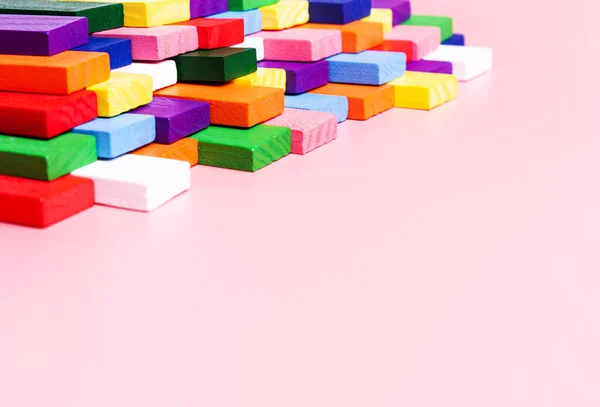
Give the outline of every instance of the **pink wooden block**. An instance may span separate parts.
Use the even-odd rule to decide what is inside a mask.
[[[269,125],[286,127],[292,129],[292,148],[291,152],[295,154],[305,154],[337,138],[337,118],[335,114],[315,111],[297,109],[289,108],[285,108],[283,114],[265,123]]]
[[[132,43],[132,56],[134,60],[147,61],[159,61],[184,53],[198,49],[198,35],[196,27],[188,26],[173,25],[171,26],[161,26],[146,28],[125,27],[96,33],[92,36],[115,38],[130,39]]]
[[[413,60],[421,60],[426,55],[434,51],[440,44],[440,40],[441,36],[439,27],[398,25],[394,27],[388,33],[384,34],[384,40],[410,41],[416,44],[416,52],[413,56]]]
[[[281,31],[265,31],[252,35],[252,37],[262,37],[264,40],[265,60],[270,60],[308,62],[317,61],[342,52],[342,45],[341,32],[337,30],[293,28]]]

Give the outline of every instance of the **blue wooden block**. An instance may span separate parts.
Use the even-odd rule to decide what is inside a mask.
[[[124,114],[110,118],[99,118],[77,127],[71,131],[75,133],[91,135],[97,138],[97,152],[98,158],[111,159],[135,150],[154,141],[156,133],[155,126],[155,117],[150,115],[130,114]]]
[[[77,47],[72,50],[77,51],[104,52],[109,54],[110,62],[110,69],[117,69],[132,64],[132,44],[130,39],[123,39],[99,37],[89,37],[88,44]]]
[[[337,116],[338,123],[345,121],[348,116],[348,99],[344,96],[337,96],[306,93],[304,93],[306,94],[294,95],[285,95],[284,100],[284,106],[288,108],[292,108],[315,111],[321,112],[332,113]]]
[[[262,30],[262,15],[259,9],[253,9],[255,10],[243,11],[229,11],[205,17],[206,18],[238,19],[244,19],[244,34],[247,35],[259,32]]]
[[[365,85],[381,85],[386,83],[403,75],[406,69],[406,54],[399,52],[364,51],[356,54],[339,54],[327,59],[329,66],[329,82]]]
[[[309,0],[309,23],[336,24],[346,24],[361,19],[370,15],[372,4],[372,0]]]
[[[444,45],[464,46],[465,44],[465,38],[463,34],[453,34],[451,37],[441,43]]]

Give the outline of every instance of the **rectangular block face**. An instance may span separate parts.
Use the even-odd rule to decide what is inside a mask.
[[[330,83],[330,84],[312,91],[311,93],[330,95],[344,96],[348,98],[349,107],[348,118],[355,120],[366,120],[378,114],[390,109],[394,106],[394,88],[388,85],[376,86],[350,85],[345,84]]]
[[[393,24],[392,25],[393,17],[392,10],[383,8],[380,9],[376,8],[372,8],[369,16],[362,19],[359,21],[367,22],[371,22],[378,23],[382,24],[384,34],[392,30]]]
[[[342,37],[342,52],[347,53],[357,53],[375,47],[383,42],[384,35],[383,26],[379,23],[360,21],[356,21],[351,23],[343,25],[311,24],[305,24],[300,28],[323,29],[327,29],[340,30]]]
[[[309,3],[305,0],[294,0],[292,1],[282,1],[272,5],[260,8],[263,22],[262,30],[281,30],[307,23],[309,19]]]
[[[337,138],[337,118],[335,114],[299,109],[285,108],[283,114],[265,123],[267,125],[286,127],[291,128],[292,145],[291,152],[295,154],[305,154]]]
[[[168,145],[162,144],[152,143],[131,153],[134,154],[148,156],[185,161],[192,167],[198,164],[198,142],[195,138],[187,137]]]
[[[275,68],[259,68],[256,72],[239,78],[234,80],[233,83],[236,83],[254,86],[271,87],[280,88],[285,91],[286,85],[286,70]]]
[[[93,137],[70,133],[66,133],[48,140],[42,140],[0,135],[0,174],[19,177],[42,180],[53,180],[67,174],[76,169],[96,161],[96,143]]]
[[[208,16],[220,13],[226,12],[228,8],[228,0],[190,0],[190,16],[192,19],[200,17]]]
[[[260,10],[256,9],[255,10],[243,11],[229,11],[222,13],[214,15],[207,16],[207,18],[226,19],[244,19],[244,35],[248,35],[262,31],[262,16]]]
[[[93,206],[94,202],[94,184],[89,180],[68,175],[50,182],[0,175],[0,222],[4,222],[40,228],[44,228],[68,218]]]
[[[291,150],[291,130],[285,127],[269,126],[261,124],[248,129],[237,129],[213,126],[191,136],[198,141],[199,164],[244,171],[254,172],[289,154]]]
[[[256,51],[256,58],[258,62],[264,60],[264,39],[259,37],[246,37],[242,43],[232,46],[234,48],[254,48]]]
[[[103,52],[109,54],[110,64],[110,69],[116,69],[132,64],[132,47],[131,40],[127,39],[96,37],[89,37],[89,42],[86,44],[73,49],[75,51],[82,51]]]
[[[213,50],[199,50],[180,55],[174,58],[177,67],[178,77],[178,81],[199,82],[224,82],[244,76],[257,71],[256,54],[256,50],[252,48],[222,48]]]
[[[456,75],[459,81],[468,81],[489,71],[492,69],[493,59],[492,51],[490,48],[480,47],[464,46],[460,47],[448,45],[440,45],[435,51],[425,56],[424,60],[452,62],[453,68],[453,74]]]
[[[320,61],[312,63],[293,62],[273,61],[263,61],[258,63],[259,68],[277,68],[286,70],[286,94],[296,94],[303,93],[329,83],[329,63],[326,61]]]
[[[255,9],[273,4],[279,0],[228,0],[228,9],[234,11],[243,11]]]
[[[438,27],[428,27],[399,25],[395,27],[388,33],[384,35],[384,41],[380,46],[372,48],[373,50],[403,52],[407,54],[407,61],[420,60],[426,55],[434,51],[440,44],[440,31]]]
[[[36,16],[0,14],[0,54],[28,55],[39,56],[51,56],[84,44],[88,42],[88,24],[86,18],[78,17],[52,16]]]
[[[390,9],[392,12],[392,24],[395,26],[400,24],[409,19],[411,15],[411,4],[409,0],[372,0],[372,7],[382,9]]]
[[[50,57],[3,55],[0,59],[0,91],[6,91],[66,95],[107,80],[110,74],[110,64],[108,55],[104,53],[67,51]]]
[[[98,116],[103,117],[113,117],[151,102],[152,100],[152,78],[147,75],[133,74],[112,71],[110,79],[100,84],[87,88],[97,94],[98,104]]]
[[[242,19],[211,19],[201,18],[179,23],[177,25],[192,26],[197,29],[198,41],[198,48],[203,49],[213,49],[231,46],[244,41],[244,24]]]
[[[452,36],[453,32],[453,22],[452,17],[438,16],[412,15],[409,19],[402,23],[405,25],[416,26],[425,26],[436,27],[440,28],[440,42],[448,39]]]
[[[447,102],[454,99],[457,95],[458,91],[458,79],[453,75],[417,72],[408,72],[402,77],[388,83],[394,89],[395,95],[394,107],[417,109],[430,110]]]
[[[264,38],[265,55],[265,59],[272,60],[302,62],[308,62],[317,61],[342,52],[341,33],[336,30],[327,30],[296,28],[276,32],[263,31],[253,36]]]
[[[465,45],[465,36],[462,34],[453,34],[450,38],[442,42],[442,45],[446,45],[463,46]]]
[[[407,71],[422,72],[436,73],[447,74],[452,74],[453,69],[452,64],[453,63],[441,61],[432,61],[422,60],[420,61],[412,61],[407,64]]]
[[[150,103],[131,112],[135,114],[153,115],[156,119],[156,136],[155,143],[166,144],[170,144],[199,131],[207,127],[210,122],[210,111],[209,104],[204,102],[189,100],[154,97],[151,103]]]
[[[369,85],[381,85],[390,81],[404,74],[406,67],[406,57],[404,53],[390,52],[366,51],[358,54],[341,54],[328,58],[330,75],[329,76],[330,82]]]
[[[348,117],[348,108],[349,110],[348,98],[344,96],[339,96],[305,93],[305,94],[285,96],[285,108],[293,108],[334,114],[337,118],[338,123],[345,121]]]
[[[310,23],[337,24],[346,24],[363,18],[369,16],[372,5],[371,0],[310,0],[309,5]]]
[[[177,82],[177,70],[175,62],[171,60],[164,61],[152,63],[153,62],[145,63],[133,63],[125,67],[120,68],[114,71],[116,72],[129,73],[147,75],[152,77],[152,87],[153,91],[173,85]]]
[[[188,162],[133,154],[128,154],[112,160],[104,161],[99,161],[74,171],[73,175],[93,180],[95,189],[95,202],[99,204],[139,211],[153,211],[181,193],[189,189],[191,185],[190,168]]]

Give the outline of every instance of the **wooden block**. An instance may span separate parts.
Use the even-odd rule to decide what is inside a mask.
[[[440,28],[440,42],[448,39],[452,37],[453,31],[453,21],[452,17],[440,16],[434,16],[416,15],[412,14],[410,18],[401,24],[412,26],[425,26],[436,27]]]
[[[491,70],[493,62],[493,54],[491,48],[482,47],[464,46],[460,47],[448,45],[440,45],[435,51],[425,56],[424,60],[430,60],[451,62],[453,66],[453,74],[456,75],[459,81],[468,81]]]
[[[305,0],[296,0],[292,1],[282,1],[272,5],[259,8],[260,12],[261,11],[263,24],[262,29],[265,30],[281,30],[307,23],[309,19],[309,3]]]
[[[354,85],[331,83],[323,87],[311,91],[311,93],[320,94],[343,96],[347,97],[349,105],[348,118],[354,120],[366,120],[378,114],[390,109],[394,106],[394,88],[388,85],[374,86]]]
[[[137,114],[123,114],[112,118],[100,118],[79,126],[72,130],[73,133],[89,135],[96,138],[97,152],[98,158],[105,159],[112,159],[137,149],[154,141],[155,137],[155,120],[154,116]]]
[[[113,117],[148,103],[152,102],[152,78],[147,75],[135,74],[119,72],[111,72],[110,79],[97,85],[89,87],[88,90],[95,92],[98,99],[98,115],[101,117]]]
[[[197,29],[198,45],[196,48],[205,49],[213,49],[231,46],[244,41],[244,27],[243,20],[239,19],[217,19],[200,18],[176,24],[179,25],[192,26]]]
[[[261,62],[264,58],[264,39],[259,37],[246,37],[242,43],[232,46],[232,48],[254,48],[256,51],[256,60]]]
[[[258,63],[259,68],[275,68],[284,69],[286,73],[286,94],[300,94],[329,83],[329,63],[325,60],[312,63],[295,62],[273,61],[264,61]]]
[[[404,74],[406,67],[406,57],[405,53],[389,52],[366,51],[356,54],[341,54],[328,58],[329,66],[329,82],[370,85],[381,85],[390,81]]]
[[[374,47],[382,43],[384,38],[383,25],[379,23],[357,21],[345,25],[309,24],[305,24],[300,28],[321,29],[327,29],[340,30],[342,37],[342,52],[347,53],[357,53]]]
[[[210,120],[212,124],[236,127],[251,127],[277,116],[283,112],[284,104],[284,92],[278,88],[271,88],[234,84],[213,85],[179,84],[157,91],[154,95],[159,96],[202,101],[210,103]]]
[[[162,144],[152,143],[131,153],[134,154],[148,156],[185,161],[192,167],[198,164],[198,141],[195,139],[190,137],[186,137],[171,144]]]
[[[171,25],[159,27],[141,28],[124,27],[112,30],[104,31],[94,34],[94,36],[113,38],[130,39],[132,43],[132,56],[134,60],[141,61],[160,61],[198,48],[198,36],[197,31],[194,27],[188,26]]]
[[[67,95],[107,80],[110,74],[109,54],[88,52],[67,51],[50,57],[3,55],[0,59],[0,91],[6,91],[36,93]]]
[[[274,4],[279,0],[228,0],[228,9],[234,11],[244,11],[256,9],[273,4]]]
[[[48,227],[92,207],[94,203],[94,184],[89,180],[67,175],[51,182],[0,175],[0,222],[4,222],[40,228]]]
[[[118,72],[140,74],[151,76],[153,85],[153,91],[173,85],[177,82],[177,70],[175,62],[171,60],[167,60],[165,61],[150,63],[133,63],[130,65],[114,70]]]
[[[442,42],[442,45],[446,45],[463,46],[465,45],[465,36],[462,34],[453,34],[450,38]]]
[[[152,102],[133,111],[132,113],[150,115],[154,116],[156,120],[156,134],[155,143],[166,144],[171,144],[181,139],[208,127],[210,120],[210,109],[208,103],[199,101],[154,97]]]
[[[372,50],[383,51],[404,52],[407,57],[407,61],[420,60],[429,53],[434,51],[440,44],[439,33],[439,27],[424,27],[400,25],[393,28],[389,33],[385,34],[383,43],[378,46],[372,48]]]
[[[52,16],[8,15],[0,14],[0,54],[30,55],[37,56],[51,56],[87,43],[88,39],[88,24],[86,18],[78,17]]]
[[[86,45],[80,46],[74,49],[76,51],[82,51],[103,52],[109,54],[110,64],[110,69],[116,69],[132,64],[132,45],[131,40],[127,39],[96,37],[89,37],[89,41]]]
[[[228,11],[228,0],[190,0],[190,18],[195,19],[193,18],[204,17]]]
[[[291,153],[291,130],[285,127],[271,126],[261,124],[248,129],[237,129],[224,127],[210,126],[206,129],[191,136],[198,141],[199,164],[204,165],[244,171],[254,172]]]
[[[0,3],[0,14],[42,15],[81,17],[87,18],[89,33],[122,27],[124,23],[123,5],[118,3],[112,4],[109,3],[97,4],[81,2],[75,3],[35,0],[2,0]]]
[[[36,94],[12,92],[0,92],[0,133],[48,139],[68,131],[77,126],[94,119],[97,117],[97,99],[95,93],[83,90],[67,96]]]
[[[94,138],[89,136],[70,133],[65,133],[52,139],[42,140],[0,135],[0,174],[19,177],[42,180],[53,180],[67,174],[80,167],[96,161],[96,143]]]
[[[298,28],[294,28],[277,32],[263,31],[252,36],[264,38],[265,58],[269,60],[278,60],[285,61],[306,62],[317,61],[342,52],[342,44],[340,31],[334,30],[325,30]]]
[[[257,68],[256,53],[255,49],[251,48],[222,48],[213,50],[199,50],[180,55],[174,58],[177,67],[178,77],[178,81],[199,82],[225,82],[256,72]]]
[[[422,72],[437,73],[448,74],[452,74],[453,69],[452,64],[453,63],[441,61],[433,61],[422,60],[418,61],[414,61],[407,63],[406,71]]]
[[[405,75],[390,82],[389,84],[394,90],[395,96],[394,107],[426,110],[430,110],[447,102],[455,98],[458,92],[458,79],[453,75],[417,72],[406,72]]]
[[[256,72],[239,78],[234,80],[233,83],[255,86],[271,87],[280,88],[285,91],[286,87],[286,72],[284,69],[270,68],[258,68]]]
[[[112,160],[101,160],[74,171],[73,175],[93,180],[95,189],[95,203],[126,209],[149,212],[158,208],[173,198],[191,188],[190,165],[184,161],[132,154],[127,154]]]
[[[309,5],[310,23],[335,24],[346,24],[363,18],[369,16],[372,5],[370,0],[310,0]]]
[[[392,30],[393,24],[392,26],[393,17],[392,10],[383,8],[372,8],[369,16],[362,19],[359,21],[367,22],[378,23],[382,24],[384,34]]]
[[[291,108],[307,110],[318,112],[331,113],[336,115],[338,123],[345,121],[348,117],[348,110],[349,106],[347,97],[343,96],[337,96],[306,93],[298,95],[285,95],[285,108]]]
[[[298,154],[305,154],[337,138],[337,118],[336,114],[289,108],[285,108],[283,114],[265,123],[267,125],[286,127],[291,128],[291,153]]]
[[[207,18],[224,19],[244,19],[244,34],[248,35],[262,31],[262,16],[260,10],[256,9],[255,10],[241,11],[229,11],[221,13],[214,15],[207,16]]]
[[[392,22],[393,26],[399,25],[410,18],[411,14],[411,5],[410,0],[372,0],[372,7],[380,9],[390,9],[392,12]]]

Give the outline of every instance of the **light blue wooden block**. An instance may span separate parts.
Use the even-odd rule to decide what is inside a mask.
[[[155,117],[150,115],[130,114],[124,114],[110,118],[99,118],[85,124],[79,126],[72,130],[73,133],[86,134],[96,137],[97,143],[97,152],[98,158],[107,159],[111,159],[132,151],[150,143],[155,140],[156,130],[155,121]]]
[[[382,85],[405,74],[406,66],[406,54],[398,52],[364,51],[356,54],[339,54],[327,59],[329,63],[329,78],[330,82],[365,85]]]
[[[348,115],[348,101],[347,97],[341,96],[326,95],[305,93],[306,94],[294,95],[285,95],[284,100],[284,106],[288,108],[292,108],[330,113],[336,114],[339,123],[345,121]]]
[[[260,10],[254,9],[255,10],[243,11],[229,11],[205,17],[206,18],[239,19],[244,19],[244,31],[245,35],[247,35],[259,32],[262,30],[262,16]]]

